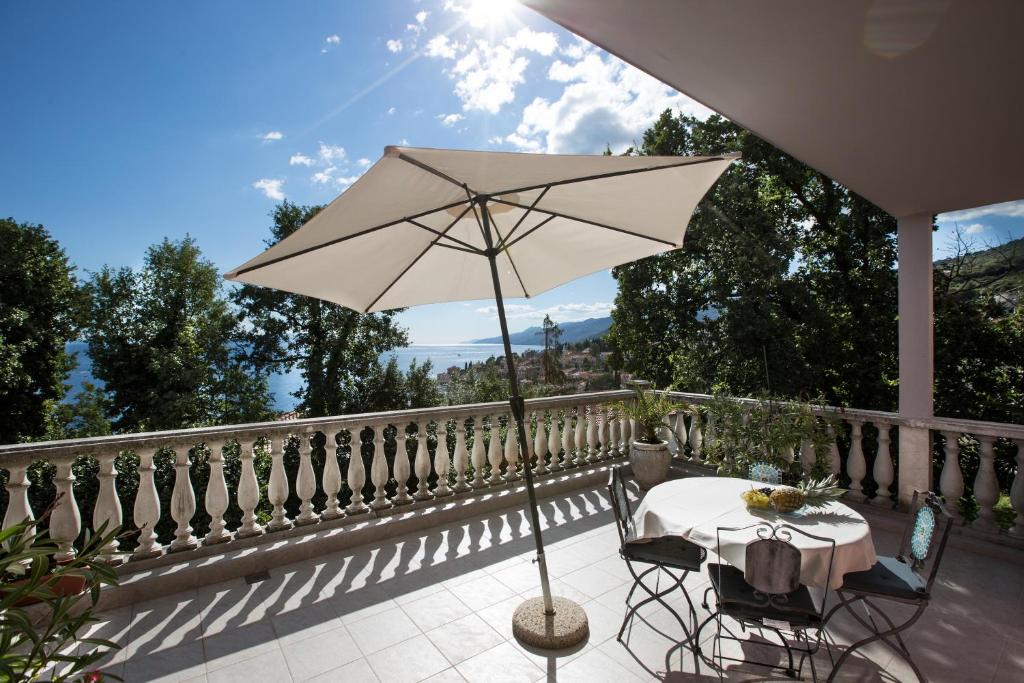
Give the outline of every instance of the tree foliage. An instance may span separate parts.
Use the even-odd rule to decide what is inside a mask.
[[[397,408],[399,370],[379,361],[381,354],[408,343],[407,335],[394,319],[398,311],[365,314],[310,297],[244,284],[234,292],[233,298],[239,309],[239,316],[247,331],[245,337],[249,362],[265,371],[285,372],[298,368],[304,380],[304,386],[293,394],[299,401],[297,409],[309,417]],[[286,201],[275,208],[268,247],[288,237],[319,212],[322,207],[300,206]]]
[[[10,443],[40,436],[44,430],[48,405],[62,399],[66,391],[64,383],[73,362],[65,350],[66,344],[75,339],[81,323],[82,299],[72,266],[60,245],[43,226],[17,222],[8,218],[0,220],[0,242],[4,243],[0,255],[0,405],[0,443]]]
[[[92,304],[87,337],[93,375],[104,383],[107,412],[116,431],[161,430],[264,419],[270,415],[266,375],[245,362],[237,320],[222,294],[221,279],[214,265],[203,258],[193,238],[177,242],[166,240],[149,248],[141,269],[105,267],[92,276],[87,286]]]

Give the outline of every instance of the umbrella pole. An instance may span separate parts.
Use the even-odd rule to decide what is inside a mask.
[[[494,248],[486,197],[480,197],[483,230],[491,272],[509,379],[511,411],[516,424],[520,446],[525,456],[523,473],[527,489],[532,530],[536,547],[536,556],[542,588],[542,602],[537,605],[535,599],[524,602],[513,616],[513,631],[521,640],[537,647],[564,648],[580,643],[589,633],[587,618],[581,607],[564,598],[558,598],[558,614],[551,595],[535,490],[529,455],[529,441],[526,434],[524,401],[520,393],[505,312],[496,259],[499,251]]]

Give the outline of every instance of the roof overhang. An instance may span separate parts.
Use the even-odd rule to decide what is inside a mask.
[[[1017,0],[847,0],[839,3],[816,0],[776,0],[772,2],[666,0],[582,2],[575,0],[523,0],[538,12],[716,111],[847,186],[895,216],[951,211],[1024,198],[1024,39],[1024,3]]]

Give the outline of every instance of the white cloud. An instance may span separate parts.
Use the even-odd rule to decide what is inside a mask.
[[[417,12],[415,16],[416,22],[421,25],[425,23],[425,21],[429,15],[429,11],[423,10]]]
[[[337,187],[341,188],[345,188],[354,183],[359,178],[361,174],[355,174],[357,175],[345,176],[335,178],[335,183]]]
[[[371,164],[371,160],[367,158],[361,158],[357,160],[357,164],[361,167],[365,168]]]
[[[711,111],[653,78],[611,56],[589,50],[581,60],[572,63],[556,60],[549,68],[548,79],[565,85],[560,96],[553,101],[539,96],[524,108],[521,120],[515,131],[506,137],[506,141],[518,148],[527,151],[545,151],[549,153],[600,153],[609,144],[615,152],[627,146],[667,108],[700,117],[707,117]]]
[[[283,200],[285,196],[282,189],[284,180],[280,179],[261,178],[252,184],[253,187],[262,191],[267,198],[277,201]]]
[[[284,135],[281,131],[270,131],[261,136],[261,139],[265,142],[279,141],[279,140],[283,139]]]
[[[386,44],[388,50],[393,53],[398,53],[402,52],[403,48],[403,44],[401,39],[394,39],[392,40],[388,40]]]
[[[450,114],[440,114],[436,117],[445,127],[451,127],[465,118],[463,115],[455,113]]]
[[[340,38],[336,33],[331,35],[325,38],[325,43],[333,45],[337,45],[341,43]]]
[[[556,322],[567,322],[584,320],[589,318],[609,316],[614,304],[606,302],[596,302],[594,303],[577,303],[559,304],[541,309],[537,309],[527,304],[510,304],[505,306],[506,318],[541,322],[548,314]],[[474,309],[476,313],[494,319],[497,315],[497,309],[494,305]]]
[[[543,56],[551,56],[558,47],[557,37],[553,33],[547,32],[539,32],[523,27],[515,34],[507,38],[503,43],[514,50],[527,50],[538,53]]]
[[[296,153],[291,156],[289,160],[289,165],[300,165],[308,167],[314,165],[315,161],[311,158],[301,153]]]
[[[403,137],[400,141],[399,144],[403,146],[407,146],[410,144],[408,140],[409,139],[407,139]]]
[[[311,175],[311,181],[318,184],[325,184],[333,180],[334,181],[333,172],[337,170],[337,166],[330,166]]]
[[[388,108],[387,113],[389,115],[393,115],[397,112],[396,107],[392,106]]]
[[[1024,199],[1008,202],[941,214],[937,218],[938,222],[948,223],[961,222],[973,220],[986,216],[997,215],[1011,217],[1024,217]]]
[[[963,228],[963,231],[967,234],[977,234],[982,232],[986,229],[985,225],[978,223],[974,223]]]
[[[425,29],[425,21],[429,15],[429,11],[422,10],[416,13],[415,18],[416,23],[410,23],[406,25],[406,31],[414,34],[414,36],[419,36]]]
[[[346,153],[344,147],[330,145],[320,142],[319,145],[319,156],[324,162],[341,161],[346,158]]]
[[[433,37],[427,44],[425,55],[432,57],[438,57],[448,59],[454,59],[461,46],[456,42],[449,40],[448,36],[443,34]]]

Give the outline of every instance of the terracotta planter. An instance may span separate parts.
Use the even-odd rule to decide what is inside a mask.
[[[629,458],[634,478],[642,490],[646,490],[666,480],[671,462],[671,454],[668,447],[668,443],[663,441],[655,444],[642,443],[637,441],[632,444],[630,449]]]
[[[83,574],[69,574],[60,577],[50,588],[56,595],[64,597],[74,596],[83,593],[87,584],[87,576]],[[28,580],[21,580],[6,585],[0,586],[0,593],[8,593],[25,584]],[[38,603],[43,601],[37,598],[23,598],[15,603],[19,607]]]

